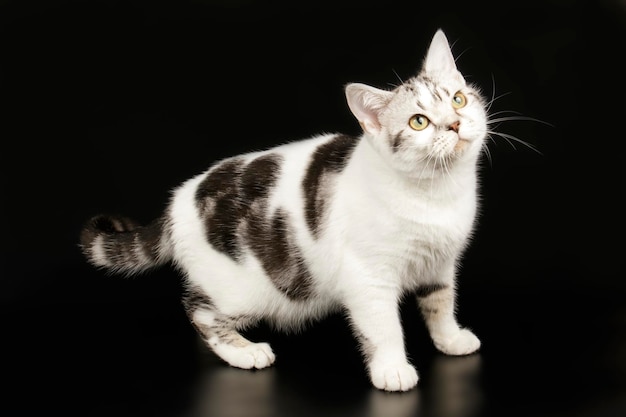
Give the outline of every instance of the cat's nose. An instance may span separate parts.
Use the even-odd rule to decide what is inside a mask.
[[[459,127],[461,122],[457,121],[448,126],[448,130],[453,130],[458,133]]]

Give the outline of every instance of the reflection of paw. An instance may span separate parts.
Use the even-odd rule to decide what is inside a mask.
[[[480,340],[469,330],[465,329],[461,329],[454,337],[448,338],[439,338],[434,341],[436,348],[442,352],[449,355],[466,355],[475,352],[480,348],[481,344]]]
[[[379,366],[373,365],[370,370],[370,375],[372,383],[376,388],[387,391],[406,391],[416,386],[418,379],[417,373],[414,367],[407,363],[397,365],[389,365],[383,364]]]
[[[252,343],[246,346],[237,346],[221,343],[212,347],[216,354],[229,364],[235,367],[245,369],[260,369],[265,368],[273,364],[275,360],[275,356],[269,344],[265,343]]]

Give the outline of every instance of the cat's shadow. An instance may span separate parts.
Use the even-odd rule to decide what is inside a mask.
[[[293,415],[304,417],[310,415],[376,417],[434,416],[445,417],[470,417],[480,415],[483,399],[480,377],[481,369],[481,357],[479,353],[467,356],[454,357],[437,354],[430,358],[430,364],[420,373],[421,379],[416,389],[403,393],[389,393],[369,387],[366,379],[353,378],[347,375],[331,376],[331,380],[299,381],[298,374],[305,378],[310,377],[311,373],[304,369],[301,373],[280,369],[281,365],[258,371],[247,371],[230,367],[210,358],[212,353],[205,352],[204,373],[198,381],[192,405],[193,416],[251,416],[255,417]],[[313,372],[317,377],[325,372],[319,369]],[[352,380],[355,386],[350,386]]]
[[[423,372],[417,388],[405,393],[388,393],[377,390],[371,390],[368,397],[367,410],[363,415],[369,417],[376,417],[393,416],[398,417],[421,416],[456,417],[471,417],[480,415],[483,401],[482,389],[480,383],[481,358],[480,353],[467,356],[454,357],[439,354],[433,357],[431,365],[427,372]]]

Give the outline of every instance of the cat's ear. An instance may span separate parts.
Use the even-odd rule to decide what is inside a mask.
[[[449,43],[443,31],[439,28],[433,37],[422,67],[422,72],[440,77],[450,77],[464,83],[464,79],[462,75],[458,70],[456,66],[454,57],[451,51]]]
[[[348,105],[351,111],[365,132],[374,134],[380,131],[381,125],[379,119],[380,112],[384,109],[393,95],[393,93],[363,84],[357,83],[352,83],[345,86],[345,91]]]

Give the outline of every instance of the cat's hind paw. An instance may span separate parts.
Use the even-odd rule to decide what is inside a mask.
[[[219,344],[212,346],[214,352],[230,365],[234,367],[245,369],[262,369],[271,366],[275,360],[275,356],[269,344],[265,343],[251,343],[245,346],[237,346],[226,344]]]
[[[376,388],[387,391],[408,391],[417,385],[418,379],[418,374],[414,367],[407,363],[393,366],[391,365],[371,366],[370,373],[371,382]]]
[[[481,344],[480,340],[468,329],[461,329],[458,334],[450,338],[440,338],[434,341],[436,348],[447,355],[467,355],[476,351],[480,348]]]

